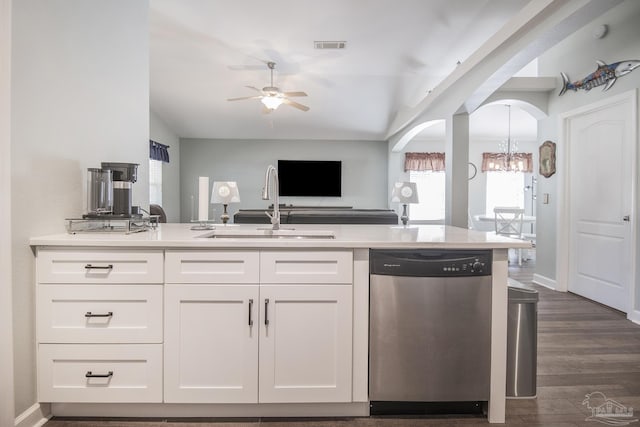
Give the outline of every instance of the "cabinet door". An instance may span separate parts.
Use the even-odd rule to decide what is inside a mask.
[[[256,403],[258,395],[257,381],[258,377],[258,285],[176,285],[165,285],[165,402],[176,403]]]
[[[260,403],[291,402],[351,402],[352,364],[352,285],[306,285],[262,285],[260,289],[260,396]]]

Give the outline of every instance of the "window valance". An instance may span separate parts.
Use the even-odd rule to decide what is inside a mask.
[[[150,155],[150,159],[154,160],[158,160],[164,162],[169,163],[169,155],[168,150],[169,146],[156,142],[152,140],[149,140]]]
[[[445,171],[445,153],[435,152],[407,152],[405,155],[404,171],[426,171],[430,170],[435,171]]]
[[[482,172],[493,171],[519,171],[529,173],[533,173],[533,162],[532,153],[512,153],[510,156],[504,153],[495,153],[485,152],[483,154],[482,169],[481,167]]]

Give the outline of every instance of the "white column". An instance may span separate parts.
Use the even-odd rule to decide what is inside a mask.
[[[445,157],[446,171],[445,224],[467,228],[468,226],[468,175],[469,141],[469,117],[468,113],[456,114],[446,120],[446,136]]]
[[[507,353],[507,316],[508,294],[507,290],[508,280],[508,249],[493,249],[492,277],[491,342],[491,359],[490,394],[488,408],[488,423],[504,423],[506,407],[506,375]]]

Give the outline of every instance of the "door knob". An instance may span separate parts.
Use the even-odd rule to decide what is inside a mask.
[[[628,222],[630,221],[630,217],[629,215],[625,215],[623,218],[623,221]]]

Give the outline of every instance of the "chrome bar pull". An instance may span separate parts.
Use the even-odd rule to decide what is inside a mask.
[[[111,378],[113,375],[113,371],[108,371],[108,373],[104,374],[93,374],[92,371],[87,371],[85,375],[86,378]]]
[[[248,324],[249,326],[253,326],[252,314],[253,306],[253,299],[249,299],[248,307],[249,305],[248,312],[249,310],[248,317]]]
[[[109,264],[105,266],[99,266],[90,264],[86,264],[84,268],[88,270],[94,269],[111,270],[113,269],[113,265],[111,264]]]
[[[109,312],[101,314],[95,314],[89,311],[85,313],[85,317],[87,318],[100,317],[98,318],[109,317],[113,317],[113,312]]]
[[[267,326],[269,325],[268,314],[268,310],[269,298],[265,299],[265,325]]]

